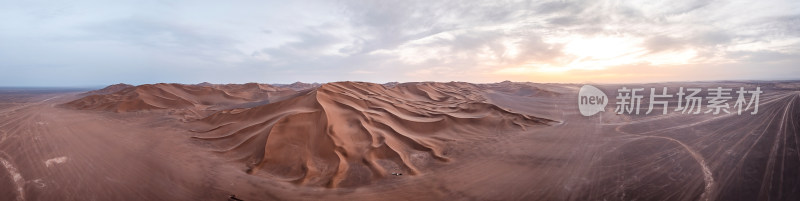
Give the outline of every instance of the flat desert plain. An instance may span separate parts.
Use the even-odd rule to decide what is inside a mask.
[[[508,82],[481,84],[454,82],[385,83],[339,82],[320,84],[295,83],[287,85],[248,84],[150,84],[135,86],[119,84],[97,90],[31,89],[0,88],[0,200],[385,200],[800,200],[800,81],[720,81],[613,85],[593,84],[607,95],[605,110],[592,116],[581,115],[578,107],[580,84],[551,84]],[[668,87],[668,94],[675,95],[680,88],[702,88],[703,106],[713,95],[707,91],[718,87],[731,88],[728,112],[694,114],[677,111],[679,97],[670,98],[667,107],[657,106],[651,114],[645,114],[650,102],[649,89]],[[615,110],[619,88],[644,88],[640,112],[618,114]],[[734,107],[739,87],[749,90],[760,89],[759,102],[739,114]]]

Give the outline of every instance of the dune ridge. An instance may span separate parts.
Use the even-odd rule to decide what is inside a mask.
[[[452,140],[479,139],[483,136],[522,130],[529,127],[551,124],[553,120],[515,113],[487,102],[480,87],[467,83],[404,83],[388,87],[378,84],[358,82],[338,82],[325,84],[315,89],[286,100],[252,108],[225,110],[193,122],[197,139],[209,141],[219,153],[230,159],[244,163],[244,172],[302,185],[334,187],[356,186],[368,184],[393,173],[416,175],[423,174],[422,168],[435,165],[435,161],[445,162],[451,160],[445,143]]]
[[[273,84],[276,86],[291,89],[297,91],[301,91],[315,88],[321,86],[322,84],[314,82],[315,83],[310,83],[298,82],[300,81],[289,84]]]

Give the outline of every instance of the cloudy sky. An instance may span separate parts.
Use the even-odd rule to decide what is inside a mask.
[[[136,84],[164,82],[193,83],[205,82],[226,83],[260,82],[264,83],[321,82],[351,80],[375,82],[442,81],[496,82],[504,80],[542,82],[634,82],[708,80],[771,80],[800,79],[800,0],[695,1],[602,1],[598,0],[580,1],[433,1],[429,0],[373,1],[324,0],[272,1],[21,1],[0,0],[0,86],[96,86],[122,82]]]

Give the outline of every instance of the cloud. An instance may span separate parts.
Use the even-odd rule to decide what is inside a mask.
[[[666,50],[680,49],[684,47],[685,42],[679,39],[662,35],[654,36],[646,39],[644,43],[645,47],[652,52],[660,52]]]
[[[375,72],[362,70],[354,70],[356,71],[352,71],[349,73],[354,74],[375,74]]]
[[[128,17],[130,18],[115,19],[94,24],[89,24],[82,27],[86,34],[75,39],[79,40],[98,41],[110,41],[132,45],[150,49],[167,50],[171,50],[183,54],[194,54],[204,56],[209,56],[221,54],[228,54],[236,52],[234,45],[241,42],[224,35],[219,35],[212,31],[207,31],[203,28],[167,21],[145,17]]]
[[[768,69],[753,77],[787,77],[788,66],[800,58],[800,12],[800,3],[789,0],[773,0],[756,2],[679,0],[662,2],[642,1],[491,1],[487,0],[401,1],[337,1],[306,0],[302,1],[245,1],[226,4],[199,1],[138,1],[111,3],[100,1],[82,1],[59,4],[19,2],[0,8],[0,60],[4,71],[27,75],[27,80],[7,75],[0,76],[0,85],[40,85],[63,82],[84,83],[117,83],[116,79],[129,79],[133,82],[272,82],[361,80],[374,82],[423,80],[488,82],[506,80],[512,77],[521,81],[549,80],[554,81],[589,81],[614,76],[640,76],[650,80],[668,80],[681,79],[676,72],[720,70],[751,72],[755,69]],[[54,74],[40,72],[77,72],[56,78]],[[726,76],[746,78],[746,73]],[[148,77],[150,71],[162,72]]]

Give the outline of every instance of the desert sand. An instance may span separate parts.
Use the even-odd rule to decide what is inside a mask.
[[[136,86],[119,84],[93,91],[10,89],[0,89],[0,200],[227,200],[231,194],[242,200],[800,200],[800,120],[800,82],[735,82],[731,81],[604,85],[594,85],[612,97],[622,86],[650,88],[669,87],[672,94],[680,87],[762,88],[758,114],[705,114],[616,114],[612,103],[596,116],[583,116],[578,112],[577,95],[582,84],[553,84],[506,82],[487,84],[452,82],[385,83],[339,82],[320,84],[295,83],[289,85],[249,84],[149,84]]]

